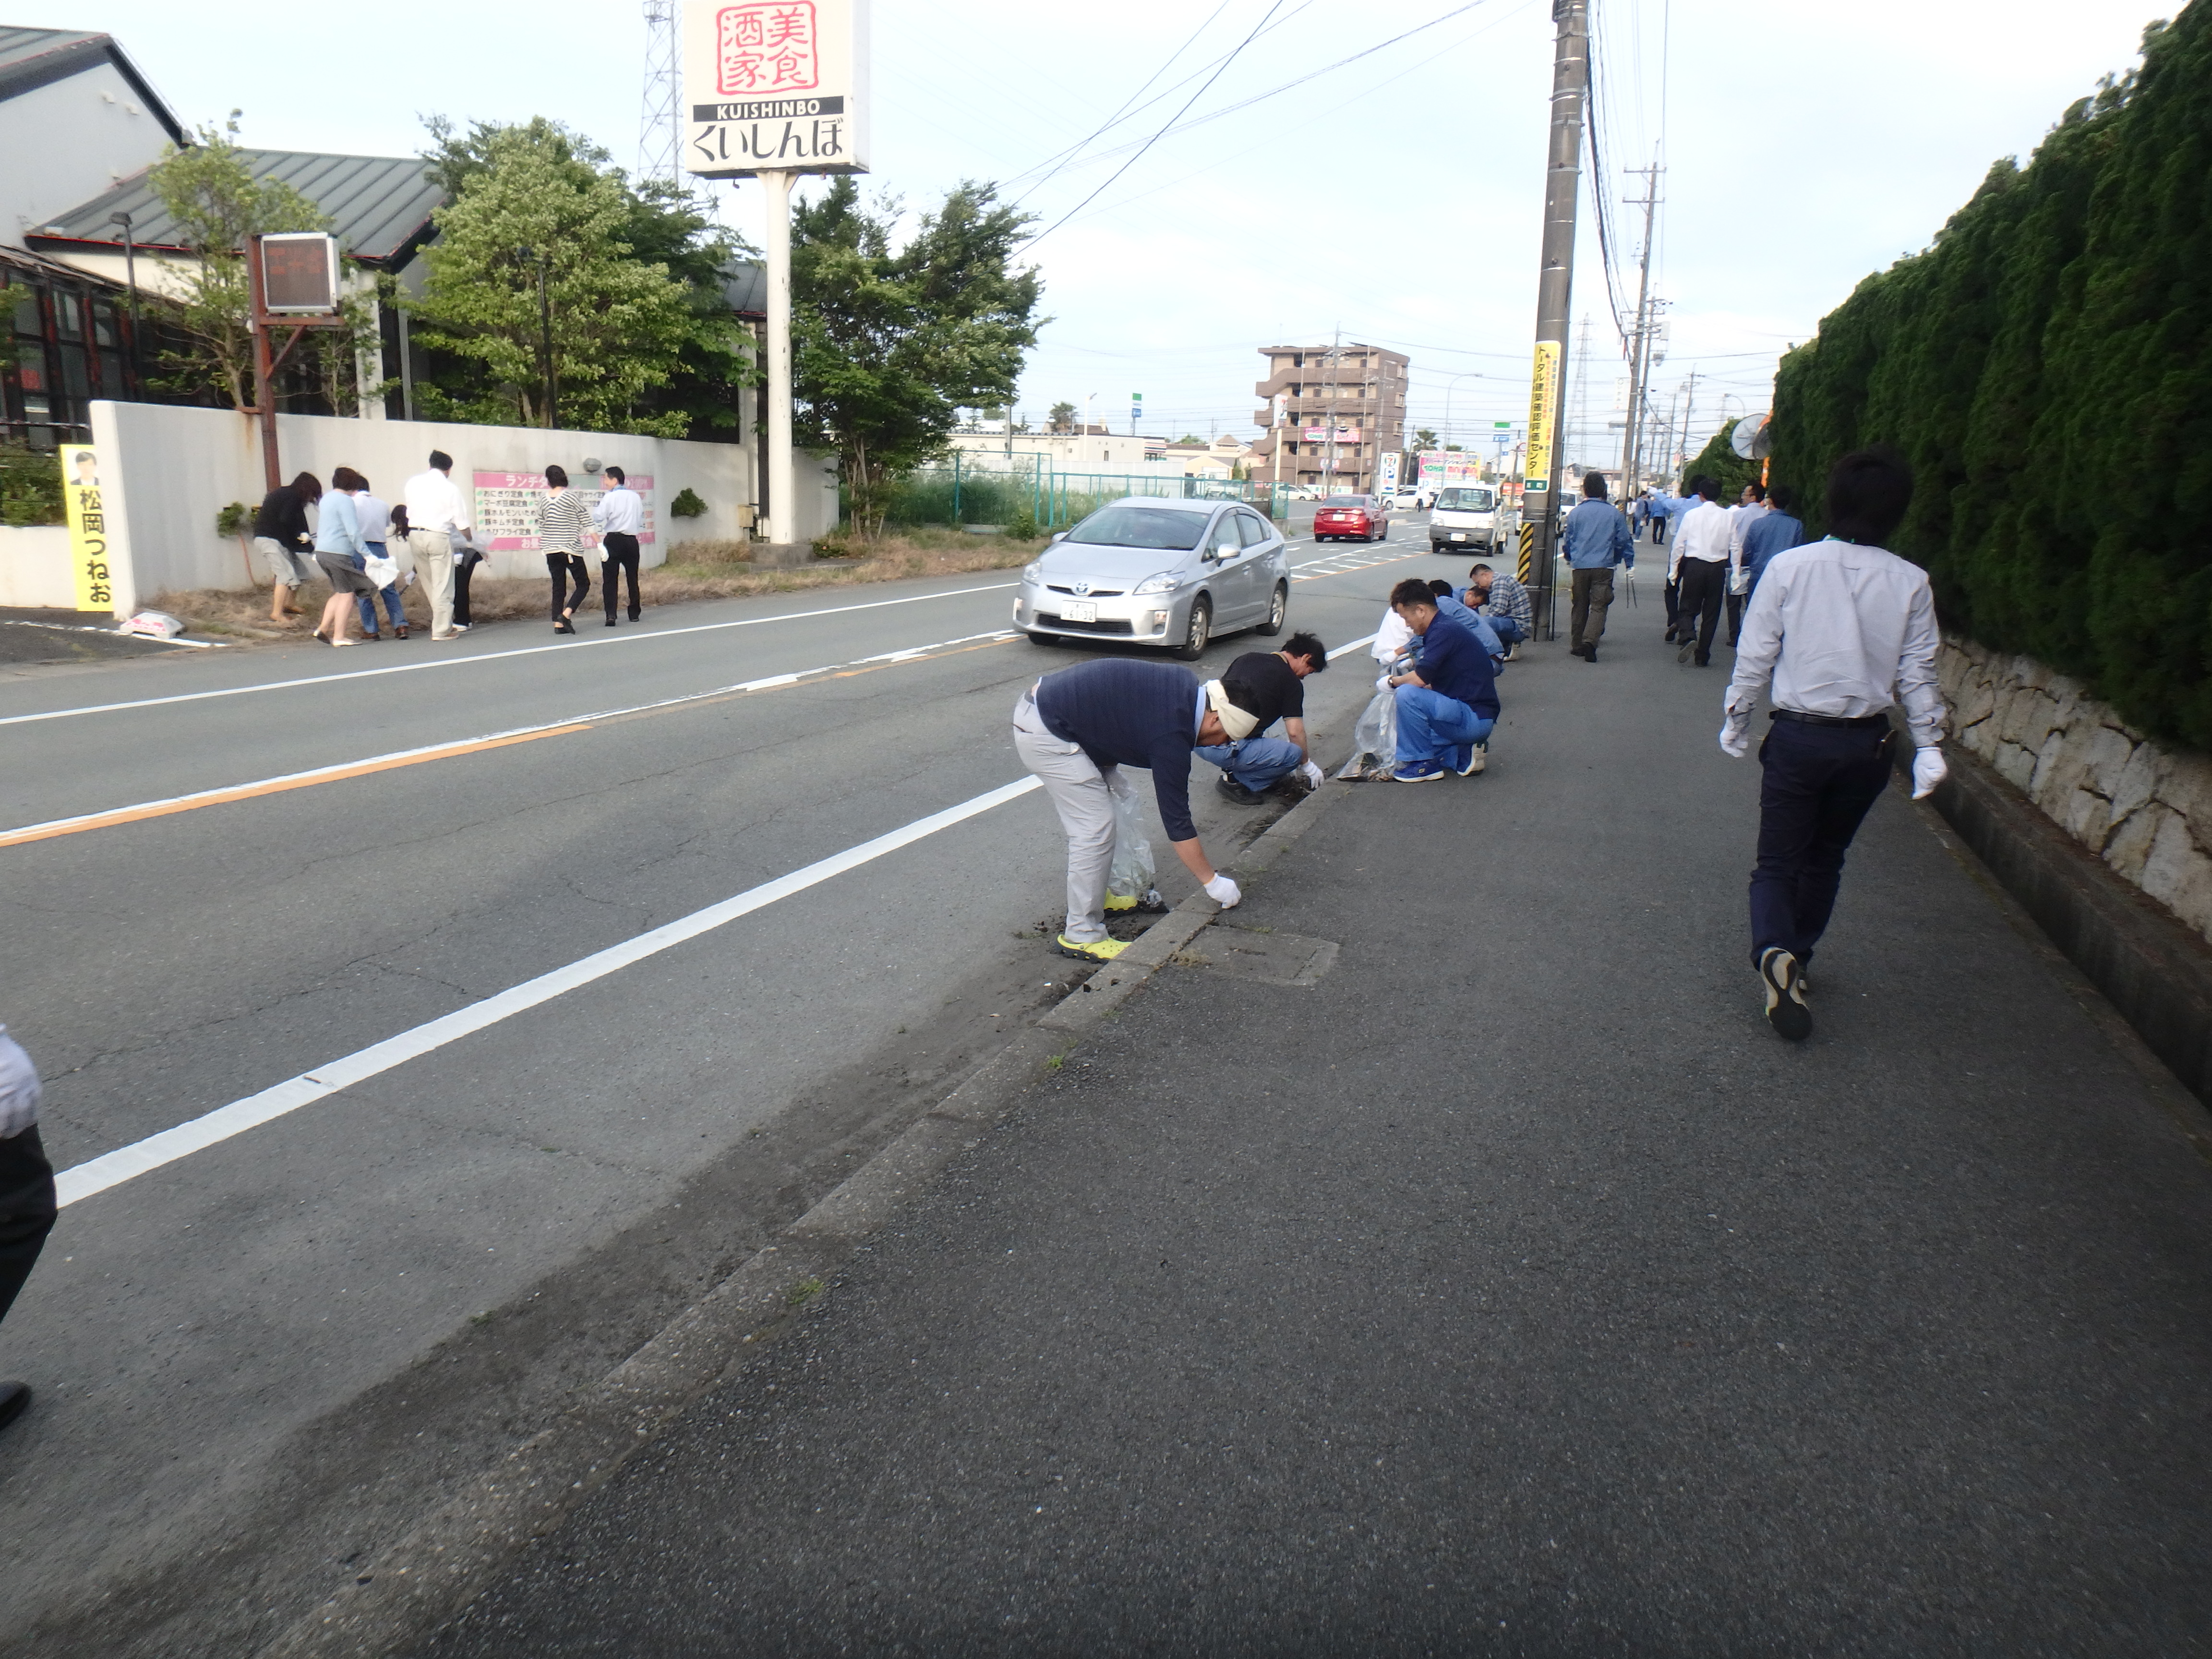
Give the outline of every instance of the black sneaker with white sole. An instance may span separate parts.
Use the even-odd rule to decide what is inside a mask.
[[[1237,805],[1249,805],[1260,804],[1267,798],[1265,793],[1249,789],[1224,773],[1217,781],[1217,793],[1224,799]]]
[[[1771,946],[1760,956],[1759,969],[1765,998],[1765,1018],[1778,1035],[1790,1041],[1802,1041],[1811,1034],[1812,1018],[1805,997],[1797,960],[1790,951],[1782,946]]]

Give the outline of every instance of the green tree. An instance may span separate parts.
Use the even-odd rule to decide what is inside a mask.
[[[243,251],[251,234],[328,229],[328,222],[313,203],[281,180],[255,178],[246,155],[237,144],[240,112],[234,109],[222,128],[202,126],[189,146],[168,145],[149,173],[149,184],[174,219],[178,242],[191,258],[168,267],[182,295],[161,306],[163,317],[182,342],[161,354],[159,381],[165,390],[227,399],[234,410],[254,406],[252,334],[249,325],[250,283]]]
[[[1419,428],[1413,434],[1412,447],[1418,451],[1435,451],[1438,447],[1439,434],[1429,428]]]
[[[995,186],[963,181],[936,211],[923,215],[903,247],[892,245],[902,210],[894,198],[865,207],[851,177],[840,176],[819,201],[796,206],[792,226],[795,421],[805,441],[838,450],[854,529],[865,538],[880,532],[892,476],[945,453],[960,409],[1011,401],[1027,349],[1036,342],[1041,281],[1034,267],[1015,270],[1011,263],[1023,228],[1034,216],[997,204]]]
[[[1065,434],[1073,432],[1077,410],[1073,402],[1063,401],[1052,404],[1049,413],[1048,432]]]
[[[1759,481],[1762,463],[1745,459],[1735,453],[1730,443],[1738,422],[1733,418],[1726,422],[1705,447],[1687,464],[1683,475],[1682,489],[1686,493],[1689,479],[1706,473],[1716,478],[1720,489],[1719,503],[1725,507],[1737,502],[1744,485]]]
[[[434,123],[433,136],[448,154],[432,157],[432,176],[458,180],[458,191],[434,216],[441,235],[425,254],[429,276],[414,310],[432,341],[479,371],[453,384],[424,386],[421,400],[433,415],[491,423],[518,416],[523,425],[549,425],[555,412],[568,427],[682,436],[691,424],[684,410],[643,409],[647,394],[671,383],[697,331],[692,291],[661,262],[640,259],[630,240],[638,198],[556,125],[539,118],[525,126],[476,128],[466,140],[454,141],[449,128]],[[548,408],[544,341],[549,312],[554,409]]]

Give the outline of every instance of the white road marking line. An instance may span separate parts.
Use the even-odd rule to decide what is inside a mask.
[[[1042,786],[1031,776],[1006,784],[717,903],[195,1118],[62,1171],[55,1177],[58,1203],[66,1207],[320,1100],[738,919],[997,807]],[[1331,659],[1371,642],[1372,634],[1330,649]]]
[[[0,726],[277,690],[315,686],[398,673],[466,666],[549,652],[568,652],[671,639],[689,635],[769,624],[1004,590],[1019,584],[1000,583],[902,598],[642,633],[624,634],[612,639],[591,639],[467,656],[453,656],[433,660],[159,697],[0,717]]]
[[[1039,779],[1028,775],[685,916],[181,1124],[63,1171],[55,1178],[59,1202],[65,1207],[320,1100],[757,910],[888,854],[1040,787]]]
[[[0,830],[0,843],[12,838],[46,838],[76,825],[125,813],[153,814],[190,807],[192,803],[232,796],[242,790],[270,790],[355,773],[366,767],[387,768],[418,757],[669,708],[694,702],[792,684],[807,678],[908,659],[921,653],[982,641],[1016,638],[1014,630],[1004,629],[961,637],[927,646],[736,684],[641,704],[606,709],[296,772]]]

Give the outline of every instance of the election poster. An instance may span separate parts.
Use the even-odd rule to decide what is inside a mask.
[[[76,592],[76,609],[83,611],[112,611],[115,600],[108,555],[107,515],[103,504],[99,452],[89,445],[64,445],[61,453],[65,520],[69,532]]]

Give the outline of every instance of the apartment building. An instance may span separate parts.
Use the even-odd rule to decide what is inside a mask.
[[[1247,474],[1255,481],[1316,485],[1351,493],[1373,493],[1380,454],[1400,448],[1405,427],[1409,356],[1364,343],[1347,343],[1340,347],[1280,345],[1260,349],[1268,362],[1268,375],[1255,386],[1264,404],[1254,418],[1263,429],[1247,461]]]

